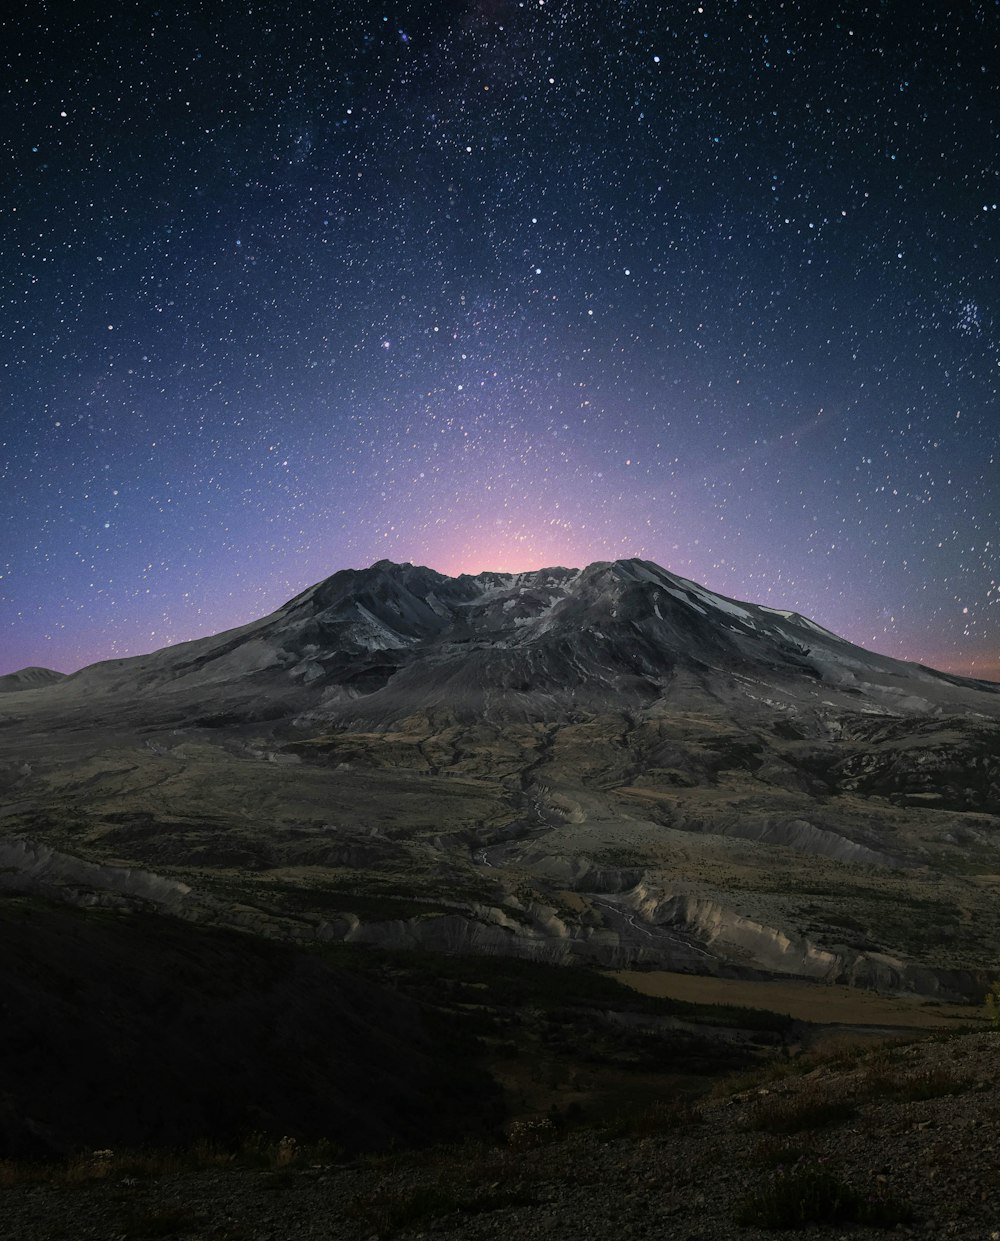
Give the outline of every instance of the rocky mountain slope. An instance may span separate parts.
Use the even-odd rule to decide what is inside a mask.
[[[5,693],[0,700],[0,821],[7,837],[5,889],[118,908],[154,907],[190,919],[304,943],[337,941],[745,976],[788,976],[975,999],[993,977],[1000,934],[1000,688],[870,653],[791,613],[726,599],[643,560],[624,560],[584,568],[449,578],[426,568],[386,563],[336,574],[250,626],[136,658],[94,665],[51,685]]]

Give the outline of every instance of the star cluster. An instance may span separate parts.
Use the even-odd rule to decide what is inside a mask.
[[[336,569],[389,557],[452,571],[529,568],[640,554],[729,595],[796,609],[865,646],[964,672],[1000,678],[1000,305],[1000,7],[992,0],[950,6],[706,0],[452,0],[391,6],[269,2],[160,6],[35,5],[30,16],[5,18],[0,352],[0,672],[33,663],[62,668],[143,651],[247,621]]]

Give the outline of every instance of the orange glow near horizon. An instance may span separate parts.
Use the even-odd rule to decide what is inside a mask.
[[[424,556],[406,555],[450,576],[486,572],[518,573],[559,566],[581,568],[592,562],[648,554],[642,549],[623,541],[612,544],[601,538],[590,538],[576,531],[561,529],[526,532],[508,529],[485,532],[472,528],[466,532],[456,532],[458,537],[442,539],[436,546],[425,546]]]
[[[954,675],[988,681],[1000,682],[1000,656],[986,656],[979,658],[972,658],[943,653],[939,655],[913,656],[914,661],[928,667]]]

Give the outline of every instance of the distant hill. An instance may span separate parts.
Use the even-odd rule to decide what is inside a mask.
[[[42,688],[59,682],[66,679],[66,674],[51,669],[39,667],[26,667],[15,672],[0,676],[0,693],[18,692],[24,690]]]

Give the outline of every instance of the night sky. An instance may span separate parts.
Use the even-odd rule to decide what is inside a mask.
[[[337,569],[391,557],[457,571],[533,568],[639,554],[729,595],[798,610],[867,647],[1000,679],[1000,88],[1000,6],[993,0],[957,4],[573,0],[455,0],[399,5],[223,4],[32,5],[2,25],[3,244],[0,254],[0,672],[35,663],[67,671],[98,659],[137,653],[248,621]]]

